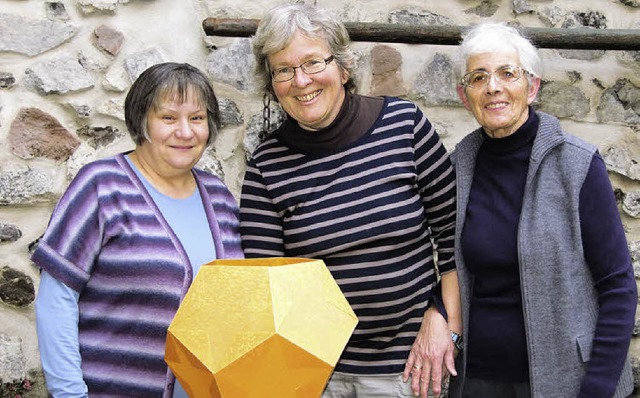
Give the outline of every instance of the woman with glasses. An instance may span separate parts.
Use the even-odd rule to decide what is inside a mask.
[[[458,376],[451,379],[450,397],[494,398],[553,397],[626,397],[633,391],[633,381],[627,357],[637,301],[637,291],[624,231],[604,162],[594,146],[564,132],[557,119],[531,107],[540,86],[541,60],[534,46],[515,29],[502,24],[483,24],[469,30],[459,47],[458,72],[461,77],[458,92],[466,108],[471,111],[481,127],[464,138],[456,147],[452,156],[457,182],[456,264],[459,277],[465,341],[457,363]]]
[[[241,196],[241,233],[246,257],[284,256],[317,258],[324,261],[358,316],[359,322],[338,363],[323,397],[407,397],[419,394],[426,396],[429,385],[439,394],[444,371],[453,372],[454,340],[460,342],[459,296],[453,258],[453,237],[455,222],[455,183],[453,169],[447,153],[431,123],[414,103],[397,98],[376,98],[354,94],[353,70],[354,60],[346,30],[342,23],[325,10],[306,5],[299,4],[276,7],[262,19],[253,41],[258,77],[263,89],[275,98],[288,116],[285,122],[255,150],[248,166]],[[449,322],[433,306],[429,310],[440,273],[442,296]]]

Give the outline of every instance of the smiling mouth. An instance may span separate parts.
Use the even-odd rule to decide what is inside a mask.
[[[303,96],[297,96],[295,97],[298,101],[303,102],[307,102],[312,100],[318,96],[321,92],[323,90],[318,90],[314,92]]]
[[[489,109],[498,109],[506,107],[509,104],[505,102],[500,102],[498,103],[493,103],[486,105],[486,108]]]

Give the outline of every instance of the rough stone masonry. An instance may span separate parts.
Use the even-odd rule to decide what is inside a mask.
[[[221,176],[238,197],[247,158],[264,136],[262,95],[253,83],[250,39],[206,36],[201,28],[204,18],[255,18],[280,1],[240,2],[233,0],[70,0],[66,1],[0,0],[0,263],[0,396],[7,396],[9,388],[20,388],[23,397],[47,397],[37,349],[33,303],[38,291],[39,272],[28,259],[58,199],[79,168],[87,162],[134,148],[124,125],[123,101],[130,84],[147,66],[164,61],[188,62],[208,72],[221,102],[223,127],[214,143],[205,155],[199,167]],[[597,145],[606,162],[617,197],[637,277],[640,270],[640,51],[575,50],[541,50],[545,64],[544,81],[535,107],[558,117],[566,130]],[[610,29],[640,29],[640,1],[636,0],[527,0],[455,0],[443,2],[367,0],[317,0],[309,2],[335,10],[345,21],[424,25],[469,25],[484,21],[503,21],[526,27]],[[361,94],[402,96],[416,101],[436,126],[446,146],[451,150],[459,139],[477,126],[457,98],[452,68],[455,46],[417,45],[357,42],[353,44],[358,56],[357,83]],[[636,376],[636,385],[640,385],[640,345],[637,326],[630,350]],[[271,128],[275,127],[284,117],[276,104],[271,105]]]

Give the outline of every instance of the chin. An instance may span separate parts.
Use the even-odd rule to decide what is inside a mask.
[[[198,157],[198,159],[186,161],[176,161],[171,164],[175,169],[180,170],[190,169],[200,160]]]

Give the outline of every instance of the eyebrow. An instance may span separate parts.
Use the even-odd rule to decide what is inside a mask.
[[[495,69],[493,70],[498,70],[505,67],[513,67],[518,65],[510,64],[504,64],[499,66]],[[485,71],[490,71],[486,68],[478,68],[470,71],[468,72]]]
[[[275,70],[283,68],[288,68],[296,66],[296,67],[307,62],[311,60],[318,59],[320,59],[325,60],[323,59],[327,58],[320,54],[309,54],[308,56],[302,57],[300,58],[306,60],[301,63],[296,65],[287,64],[283,64],[278,66],[271,66],[271,70]]]
[[[160,113],[161,112],[177,112],[176,108],[169,107],[165,105],[160,105],[156,107],[152,107],[155,111],[156,112]],[[207,108],[202,104],[198,104],[198,108],[193,112],[191,113],[197,113],[205,111],[207,111]],[[180,105],[185,103],[187,101],[180,103]]]

